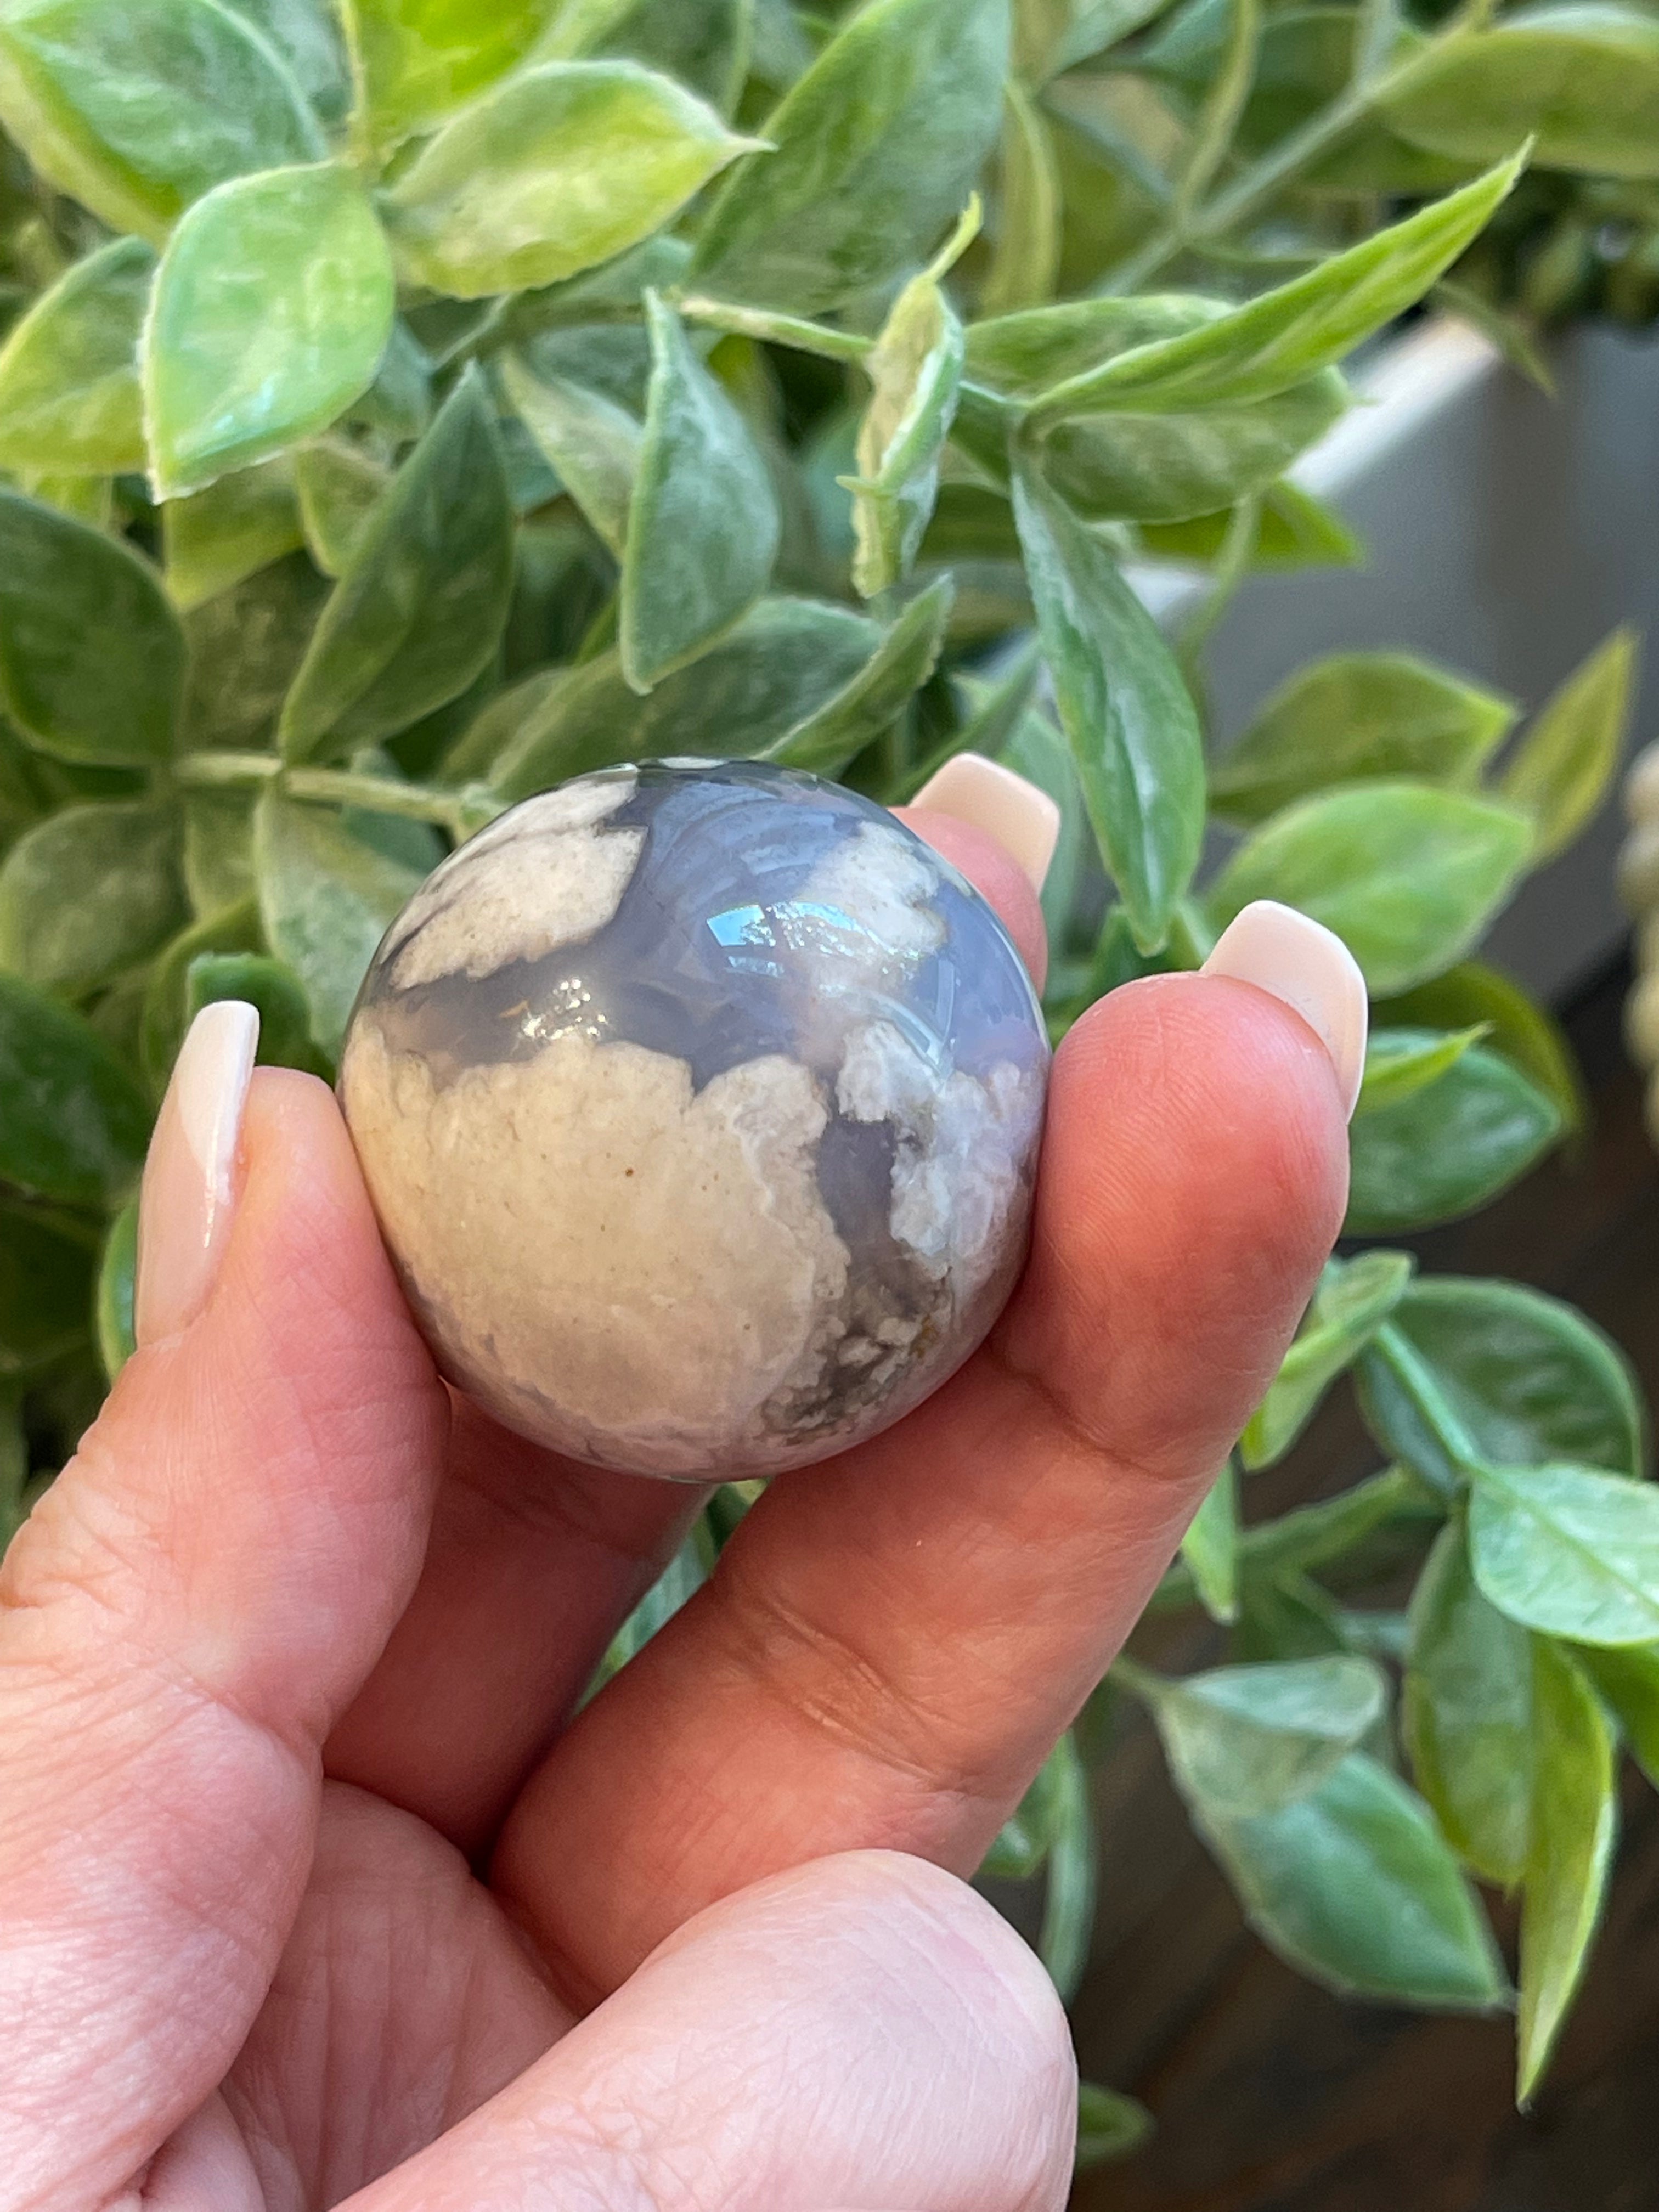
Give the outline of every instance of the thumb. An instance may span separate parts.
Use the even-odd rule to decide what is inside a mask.
[[[258,1021],[251,1007],[220,1003],[204,1011],[185,1042],[153,1141],[142,1200],[137,1349],[100,1419],[7,1554],[0,1583],[0,2014],[8,2024],[0,2104],[0,2172],[39,2179],[40,2205],[85,2204],[122,2185],[216,2082],[247,2031],[296,1905],[311,1856],[323,1735],[370,1667],[414,1581],[447,1424],[447,1402],[391,1277],[338,1112],[323,1085],[283,1070],[250,1071]]]
[[[577,2204],[610,2212],[649,2204],[666,2212],[811,2212],[829,2204],[926,2206],[936,2212],[1060,2212],[1070,2186],[1077,2082],[1065,2016],[1049,1978],[1012,1930],[964,1884],[919,1860],[874,1850],[823,1859],[770,1878],[704,1911],[660,1946],[629,1982],[511,2086],[404,2167],[349,2200],[349,2212],[466,2212],[481,2205]]]

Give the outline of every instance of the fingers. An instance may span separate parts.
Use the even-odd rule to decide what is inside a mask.
[[[145,1185],[141,1349],[126,1366],[104,1413],[9,1552],[0,1582],[0,1994],[8,2059],[0,2087],[0,2172],[32,2207],[101,2203],[207,2095],[245,2036],[295,1911],[310,1853],[322,1735],[359,1685],[412,1587],[447,1418],[445,1401],[392,1279],[333,1099],[313,1079],[273,1070],[258,1073],[240,1113],[246,1058],[187,1046]]]
[[[349,2212],[457,2212],[556,2203],[623,2212],[647,2203],[667,2212],[812,2212],[833,2203],[950,2208],[950,2212],[1060,2212],[1069,2185],[1075,2121],[1075,2075],[1063,2013],[1042,1968],[988,1905],[936,1869],[888,1855],[867,1854],[805,1866],[711,1910],[667,1942],[617,1995],[513,2086],[398,2172],[349,2200]]]
[[[617,1626],[663,1569],[702,1501],[696,1491],[586,1469],[510,1435],[471,1407],[459,1406],[451,1473],[436,1506],[428,1554],[416,1594],[373,1676],[327,1746],[328,1771],[418,1814],[471,1855],[491,1841],[526,1778],[567,1722]],[[927,806],[900,810],[901,818],[962,870],[1000,913],[1039,988],[1046,966],[1046,942],[1036,887],[1053,846],[1054,805],[1032,787],[977,757],[960,757],[931,787]]]
[[[1031,1262],[992,1342],[942,1394],[857,1454],[776,1483],[727,1547],[716,1577],[576,1720],[507,1821],[494,1867],[567,1992],[577,2001],[616,1986],[668,1930],[711,1899],[813,1852],[886,1844],[966,1873],[1119,1645],[1285,1348],[1341,1218],[1346,1176],[1343,1100],[1330,1057],[1299,1017],[1251,984],[1189,975],[1158,979],[1112,994],[1077,1027],[1056,1060]]]
[[[370,1678],[335,1730],[325,1749],[327,1771],[416,1814],[471,1856],[481,1850],[587,1686],[616,1628],[661,1572],[705,1498],[697,1487],[611,1474],[562,1459],[504,1431],[467,1401],[458,1400],[448,1471],[440,1492],[421,1582]]]

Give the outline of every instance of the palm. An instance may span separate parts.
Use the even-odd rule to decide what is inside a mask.
[[[268,1996],[224,2087],[223,2097],[263,2203],[272,2208],[335,2204],[433,2141],[542,2055],[570,2021],[534,1970],[498,1906],[455,1850],[423,1823],[360,1792],[331,1787],[325,1792],[316,1866]]]

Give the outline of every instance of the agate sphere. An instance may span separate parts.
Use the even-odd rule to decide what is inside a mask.
[[[950,865],[880,806],[837,785],[777,766],[667,761],[596,772],[514,806],[444,862],[412,897],[380,945],[356,1006],[340,1063],[339,1094],[383,1232],[413,1309],[447,1376],[513,1429],[582,1460],[620,1470],[690,1480],[772,1474],[838,1452],[898,1419],[947,1377],[986,1335],[1024,1263],[1049,1055],[1042,1018],[1024,964],[993,909]]]

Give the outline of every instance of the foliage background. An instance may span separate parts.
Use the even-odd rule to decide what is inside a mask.
[[[1085,1770],[1109,1751],[1113,1698],[1146,1703],[1192,1817],[1264,1938],[1309,1974],[1352,1994],[1471,2010],[1518,2005],[1522,2096],[1535,2088],[1583,1968],[1613,1857],[1619,1749],[1659,1771],[1659,1516],[1642,1410],[1620,1353],[1568,1307],[1504,1283],[1424,1279],[1382,1241],[1482,1205],[1578,1127],[1579,1086],[1549,1016],[1474,954],[1493,915],[1596,810],[1622,744],[1634,642],[1617,633],[1516,732],[1516,703],[1403,653],[1339,654],[1292,678],[1223,758],[1206,758],[1203,641],[1246,574],[1359,558],[1347,528],[1285,473],[1348,404],[1341,362],[1425,298],[1455,302],[1535,376],[1541,320],[1595,306],[1639,320],[1659,295],[1659,15],[1623,0],[1405,13],[1390,0],[890,0],[813,10],[758,0],[10,0],[0,11],[0,1512],[14,1519],[72,1446],[129,1347],[135,1182],[154,1109],[192,1012],[225,994],[260,1006],[264,1056],[326,1073],[380,932],[442,852],[511,800],[607,761],[699,750],[791,762],[897,802],[959,748],[1000,755],[1055,794],[1066,824],[1048,890],[1054,1036],[1103,992],[1157,969],[1193,965],[1249,899],[1285,898],[1341,932],[1376,1001],[1346,1245],[1155,1602],[1204,1609],[1231,1632],[1231,1663],[1177,1681],[1122,1660],[1003,1834],[987,1874],[1042,1883],[1042,1954],[1063,1989],[1081,1968],[1096,1868]],[[1347,1494],[1262,1524],[1247,1486],[1349,1376],[1382,1464]],[[610,1656],[617,1666],[709,1571],[750,1492],[728,1485]],[[1161,637],[1123,573],[1146,560],[1199,566],[1212,588],[1181,637]],[[1080,2155],[1126,2150],[1146,2122],[1126,2099],[1087,2091]],[[1492,1936],[1480,1884],[1522,1893],[1514,1967]],[[1404,1561],[1416,1576],[1408,1608],[1355,1598]]]

